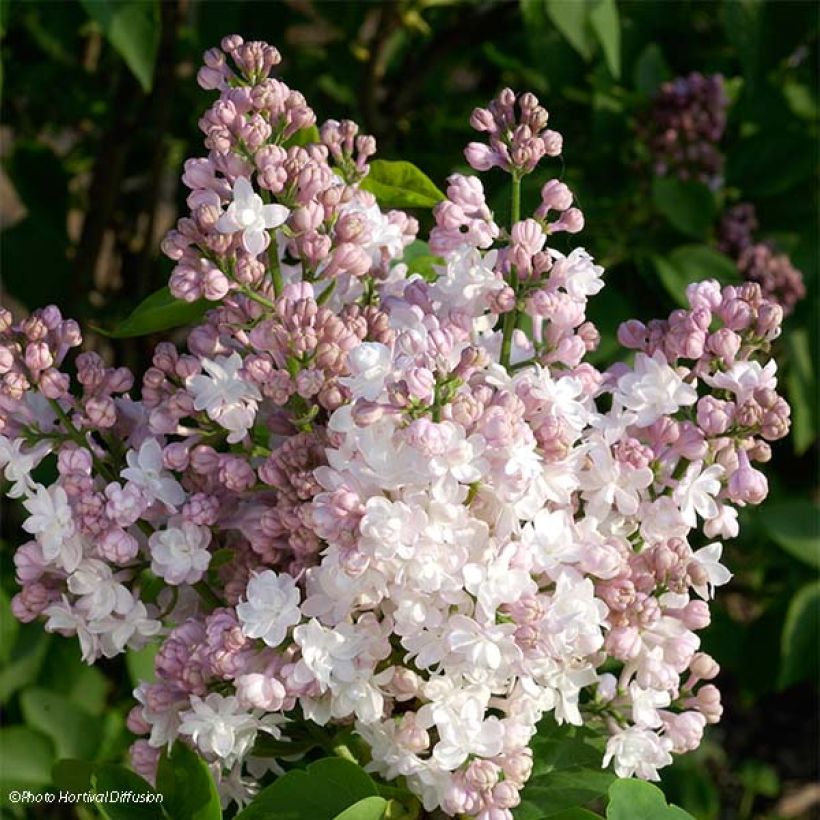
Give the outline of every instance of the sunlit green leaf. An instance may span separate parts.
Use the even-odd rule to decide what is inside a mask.
[[[274,817],[278,820],[333,820],[343,811],[359,801],[372,796],[378,796],[377,789],[369,775],[355,763],[341,758],[325,758],[313,763],[303,770],[292,770],[263,790],[250,805],[237,815],[236,820],[268,820]]]
[[[402,161],[374,160],[370,165],[370,171],[360,185],[361,189],[371,192],[376,198],[382,208],[431,208],[444,199],[444,195],[424,173],[410,162]]]
[[[610,801],[607,808],[606,820],[694,820],[692,816],[679,807],[668,805],[662,791],[652,784],[636,779],[618,779],[609,788]]]
[[[122,338],[142,336],[196,323],[200,320],[211,305],[205,300],[200,300],[190,303],[174,298],[166,286],[153,293],[140,303],[129,316],[125,319],[112,331],[98,330],[108,336],[115,338]]]

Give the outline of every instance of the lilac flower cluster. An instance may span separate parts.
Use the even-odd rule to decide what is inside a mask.
[[[736,260],[740,273],[747,280],[759,284],[765,297],[782,305],[785,315],[792,313],[797,303],[807,295],[801,271],[795,268],[788,255],[779,252],[772,241],[755,241],[754,234],[759,226],[754,206],[750,203],[739,203],[728,210],[723,216],[718,233],[718,248]]]
[[[467,146],[467,159],[477,171],[497,167],[511,175],[511,225],[497,225],[478,176],[452,176],[428,242],[440,260],[432,281],[410,273],[402,258],[419,226],[401,211],[384,212],[360,186],[376,145],[351,123],[325,122],[318,143],[292,143],[315,119],[301,95],[267,75],[280,59],[275,48],[232,36],[207,54],[198,81],[220,95],[201,122],[209,156],[185,163],[190,212],[163,243],[176,264],[170,288],[179,299],[207,298],[215,306],[188,336],[186,353],[165,342],[157,347],[137,400],[127,370],[107,368],[93,353],[78,355],[76,385],[62,369],[67,351],[81,343],[78,328],[51,306],[20,322],[0,313],[0,467],[27,511],[24,528],[31,537],[14,556],[21,590],[12,606],[20,620],[43,619],[47,630],[78,637],[87,662],[159,641],[155,682],[140,684],[128,727],[141,736],[131,751],[134,768],[151,779],[161,749],[182,737],[210,762],[225,801],[248,802],[262,780],[282,770],[262,742],[270,734],[284,758],[292,757],[307,724],[331,740],[336,727],[351,727],[371,748],[369,768],[388,780],[401,776],[427,809],[485,820],[509,820],[533,766],[530,742],[543,715],[608,734],[603,766],[651,780],[677,754],[697,748],[705,726],[721,717],[716,662],[698,649],[714,590],[732,576],[721,563],[722,540],[738,535],[737,506],[762,502],[767,480],[754,466],[789,429],[789,408],[776,392],[776,364],[765,357],[784,313],[753,284],[722,289],[713,280],[689,287],[690,308],[648,325],[629,321],[618,334],[635,359],[602,373],[583,359],[600,338],[586,314],[587,300],[603,288],[602,270],[581,247],[565,255],[549,246],[552,233],[580,231],[584,220],[565,184],[548,181],[533,215],[520,215],[520,184],[541,159],[561,151],[561,135],[546,129],[547,114],[534,97],[506,91],[471,120],[488,141]],[[31,474],[46,459],[56,460],[57,479],[43,486]]]
[[[726,126],[726,110],[728,102],[721,75],[705,76],[698,72],[693,72],[688,75],[663,83],[653,98],[651,109],[639,126],[639,131],[650,152],[654,173],[658,176],[675,176],[681,179],[696,179],[714,188],[720,185],[724,159],[718,146]]]

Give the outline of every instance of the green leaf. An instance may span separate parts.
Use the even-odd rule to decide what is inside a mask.
[[[357,802],[336,816],[335,820],[382,820],[387,806],[387,801],[382,797],[374,796],[363,799]]]
[[[587,61],[591,59],[593,48],[593,36],[590,24],[590,0],[545,0],[546,12],[550,19],[558,30],[577,53]]]
[[[652,195],[655,206],[667,219],[671,225],[684,234],[697,238],[705,238],[715,218],[716,208],[714,195],[705,184],[692,180],[681,180],[671,177],[655,177],[652,184]]]
[[[401,261],[407,265],[409,276],[415,273],[423,277],[427,282],[434,282],[440,274],[436,268],[445,264],[443,259],[430,253],[428,244],[421,240],[414,240],[405,250]]]
[[[164,808],[174,818],[185,818],[185,820],[219,820],[222,816],[219,795],[207,764],[189,747],[181,741],[177,741],[169,754],[163,753],[159,761],[157,773],[157,790],[165,797]]]
[[[145,780],[135,773],[121,766],[105,764],[96,767],[92,780],[95,791],[99,794],[107,792],[131,792],[145,796],[141,801],[133,800],[126,802],[101,802],[95,804],[108,820],[167,820],[168,815],[163,810],[160,796]],[[177,817],[172,815],[173,820],[189,820],[185,815]]]
[[[92,780],[95,768],[93,763],[84,760],[68,759],[60,759],[53,765],[51,775],[52,784],[57,789],[80,793],[88,791],[92,788]]]
[[[792,599],[786,616],[781,639],[781,653],[782,659],[778,681],[779,687],[783,689],[810,677],[817,672],[817,647],[820,642],[820,581],[815,581],[802,587]]]
[[[598,0],[589,13],[589,21],[592,29],[601,45],[608,68],[614,79],[620,79],[621,71],[621,27],[619,15],[615,0]]]
[[[376,785],[359,765],[341,758],[325,758],[313,763],[303,770],[292,770],[263,790],[250,805],[237,815],[236,820],[269,820],[274,817],[278,820],[334,820],[337,815],[364,798],[378,795]]]
[[[21,688],[32,683],[37,677],[45,659],[52,641],[51,636],[43,632],[41,625],[33,623],[25,625],[19,629],[18,638],[9,661],[0,672],[0,704],[5,704],[10,697]]]
[[[375,160],[370,165],[370,171],[360,184],[360,188],[373,194],[382,208],[432,208],[446,197],[423,172],[409,161],[398,161]]]
[[[668,805],[662,791],[652,784],[636,779],[618,779],[609,788],[610,801],[607,808],[606,820],[694,820],[691,815],[678,807]]]
[[[127,650],[126,655],[126,664],[131,682],[135,687],[141,682],[155,682],[156,678],[155,676],[154,659],[159,649],[160,643],[150,643],[141,650]]]
[[[37,684],[55,692],[95,716],[100,715],[106,708],[107,693],[111,685],[110,680],[96,667],[83,663],[78,640],[66,637],[55,640],[46,658],[37,680]]]
[[[115,338],[124,338],[142,336],[196,323],[201,319],[210,306],[207,301],[201,299],[191,303],[179,300],[172,296],[167,285],[149,296],[138,305],[131,314],[112,331],[108,332],[98,329],[104,335]]]
[[[792,410],[792,428],[791,435],[795,453],[801,456],[812,445],[816,437],[815,420],[817,416],[816,400],[817,396],[816,381],[807,328],[789,329],[784,339],[789,355],[785,377],[789,400]]]
[[[90,17],[97,23],[102,33],[112,46],[121,56],[146,93],[151,90],[161,27],[158,0],[80,0],[83,6]]]
[[[319,131],[316,125],[311,125],[298,131],[288,139],[284,141],[283,145],[286,149],[292,146],[299,146],[303,147],[310,144],[318,143],[321,141]]]
[[[670,78],[672,74],[661,49],[656,43],[650,43],[642,50],[635,63],[633,71],[633,82],[637,91],[648,96],[654,94],[662,83]]]
[[[808,501],[798,500],[790,500],[767,505],[765,512],[761,516],[761,521],[771,537],[780,547],[797,559],[820,570],[820,507]]]
[[[532,743],[533,755],[533,774],[521,794],[522,800],[521,806],[516,810],[516,820],[541,820],[571,809],[582,807],[605,794],[615,776],[601,768],[602,751],[595,743],[595,736],[587,730],[565,725],[559,727],[552,718],[546,718],[539,726],[538,732]]]
[[[786,192],[797,184],[811,177],[815,170],[813,139],[802,133],[773,133],[766,132],[751,136],[736,143],[728,153],[726,168],[727,183],[740,188],[746,197],[764,197]],[[766,173],[763,169],[777,168],[776,173]]]
[[[666,257],[653,257],[653,264],[664,287],[672,298],[681,306],[688,307],[686,289],[688,285],[708,279],[716,279],[724,285],[739,282],[740,278],[735,265],[728,257],[704,245],[685,245],[677,248]]]
[[[51,784],[51,768],[54,757],[53,747],[48,738],[36,731],[20,725],[0,728],[0,747],[3,751],[3,761],[0,767],[0,795],[5,803],[9,790],[13,788],[25,788],[40,789]]]
[[[93,759],[98,747],[100,736],[100,723],[89,713],[64,696],[42,688],[36,687],[24,691],[20,697],[20,706],[27,725],[41,732],[53,741],[58,757],[65,758]]]

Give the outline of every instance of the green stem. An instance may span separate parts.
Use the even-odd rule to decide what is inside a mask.
[[[503,333],[500,360],[500,364],[506,368],[510,367],[512,336],[516,326],[518,314],[517,308],[505,314],[503,325]]]
[[[517,306],[504,316],[500,362],[503,367],[507,368],[510,364],[512,337],[518,321],[518,311]],[[511,204],[511,226],[520,221],[521,199],[521,178],[515,171],[512,175]],[[518,280],[515,268],[511,268],[508,283],[518,297]]]
[[[274,293],[277,298],[281,295],[284,285],[278,254],[278,244],[274,236],[268,253],[268,257],[270,262],[272,282],[273,283]]]
[[[275,309],[275,303],[264,297],[258,294],[249,288],[242,288],[241,292],[250,299],[270,309]],[[274,289],[276,290],[275,280],[274,282]]]
[[[335,289],[336,285],[336,279],[332,279],[329,284],[316,300],[318,305],[323,305],[329,300],[333,293]]]
[[[517,173],[513,173],[512,178],[511,205],[511,226],[520,221],[521,193],[521,178]]]

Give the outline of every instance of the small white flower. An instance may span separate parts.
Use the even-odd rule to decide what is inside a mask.
[[[657,770],[672,763],[672,756],[670,752],[672,741],[666,738],[658,736],[654,731],[638,726],[632,726],[611,736],[608,742],[602,764],[605,769],[614,758],[616,774],[620,777],[629,777],[636,775],[642,779],[656,781],[660,779]]]
[[[634,371],[619,378],[615,395],[616,400],[624,407],[636,414],[635,423],[640,426],[648,426],[663,416],[674,414],[680,407],[694,404],[698,397],[696,389],[691,385],[686,383],[668,363],[659,350],[651,357],[639,352],[635,358]]]
[[[48,617],[44,627],[47,632],[56,632],[64,635],[77,634],[80,644],[82,660],[91,665],[99,655],[99,640],[90,632],[86,619],[72,607],[65,595],[62,595],[61,601],[53,603],[45,609],[43,614]]]
[[[228,357],[218,355],[214,360],[202,359],[202,366],[208,375],[199,374],[189,378],[187,385],[190,392],[193,396],[195,409],[200,411],[204,410],[211,419],[230,431],[227,442],[234,443],[242,440],[253,423],[261,395],[255,385],[248,382],[239,375],[243,362],[241,357],[237,352]]]
[[[382,343],[376,342],[364,342],[351,350],[348,356],[348,367],[351,375],[338,380],[350,389],[356,398],[361,397],[371,401],[377,400],[383,389],[385,381],[392,371],[392,355],[390,349]]]
[[[724,468],[716,464],[709,467],[704,470],[702,461],[691,463],[673,492],[673,498],[680,508],[685,521],[690,527],[695,527],[697,523],[696,513],[704,519],[711,519],[717,516],[719,512],[719,506],[714,497],[720,492],[721,486],[720,480],[724,473]]]
[[[75,528],[66,492],[61,486],[54,484],[47,488],[42,485],[36,485],[36,492],[23,502],[30,515],[22,525],[25,531],[35,536],[41,548],[43,556],[48,562],[56,563],[69,572],[76,568],[82,558],[82,549],[79,537],[75,535]]]
[[[234,182],[233,193],[233,200],[218,220],[216,226],[221,233],[230,234],[242,231],[242,242],[246,250],[256,256],[266,249],[270,240],[267,230],[281,226],[289,217],[289,210],[284,206],[277,204],[265,204],[260,196],[256,194],[249,180],[239,176]]]
[[[126,455],[127,467],[121,472],[121,476],[135,485],[150,502],[157,500],[174,509],[183,503],[186,496],[182,487],[171,474],[163,469],[162,450],[158,441],[153,438],[148,438],[141,445],[139,451],[130,450]]]
[[[69,592],[81,597],[75,606],[90,620],[96,620],[108,617],[113,612],[124,613],[134,604],[131,594],[125,586],[115,579],[109,566],[101,560],[90,558],[83,561],[80,565],[68,578],[67,585]]]
[[[212,692],[204,700],[196,695],[191,696],[191,709],[181,713],[179,733],[190,736],[199,749],[207,756],[215,755],[229,766],[249,751],[255,739],[259,725],[257,719],[243,710],[236,696],[224,696]]]
[[[711,386],[727,390],[735,394],[738,407],[752,396],[757,389],[775,389],[777,385],[777,364],[775,360],[769,360],[764,367],[757,361],[751,359],[736,361],[727,372],[719,372],[712,376],[704,375],[704,381]]]
[[[237,605],[236,610],[244,634],[251,638],[261,638],[268,646],[275,647],[280,645],[286,637],[287,630],[299,622],[301,615],[299,608],[300,593],[293,578],[285,574],[277,575],[273,570],[266,570],[250,579],[246,592],[247,600]]]
[[[732,578],[732,574],[720,561],[722,553],[722,543],[714,542],[694,552],[693,558],[707,574],[709,582],[693,587],[699,596],[706,600],[714,596],[715,587],[724,585]]]
[[[634,723],[647,728],[656,728],[662,726],[662,721],[657,709],[668,706],[672,700],[669,691],[651,688],[641,688],[637,682],[633,681],[629,687],[629,695],[632,701],[632,715]]]
[[[4,468],[4,477],[13,484],[6,494],[11,498],[18,498],[24,495],[28,495],[35,491],[37,484],[30,477],[31,472],[52,449],[51,443],[47,441],[41,442],[26,452],[21,449],[25,441],[21,438],[10,439],[4,435],[0,435],[0,468]]]
[[[207,549],[212,534],[207,527],[196,525],[186,520],[172,524],[166,529],[153,533],[149,539],[149,546],[152,558],[151,571],[172,585],[193,584],[201,579],[210,562],[211,554]]]
[[[98,636],[101,652],[106,657],[113,657],[124,651],[127,646],[133,649],[139,649],[144,647],[148,639],[158,634],[162,626],[161,622],[149,617],[145,605],[140,601],[132,598],[130,604],[119,617],[110,616],[89,623],[89,630]]]

